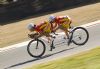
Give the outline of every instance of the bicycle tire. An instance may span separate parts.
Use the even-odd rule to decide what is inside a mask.
[[[36,40],[32,40],[28,43],[27,50],[28,54],[32,57],[38,58],[44,55],[46,48],[46,47],[43,41],[38,39]],[[33,42],[36,41],[39,43],[40,42],[41,43],[43,47],[43,51],[38,55],[33,55],[35,54],[31,53],[30,47],[32,43]]]
[[[81,27],[76,27],[76,28],[72,30],[72,37],[73,39],[73,35],[76,30],[80,29],[84,31],[85,31],[86,35],[87,36],[85,41],[81,43],[77,43],[76,41],[72,39],[72,42],[77,45],[83,45],[87,42],[89,38],[89,34],[87,30],[85,28]]]

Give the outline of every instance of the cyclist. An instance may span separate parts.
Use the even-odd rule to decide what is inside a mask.
[[[49,17],[49,21],[52,25],[53,26],[53,30],[54,32],[59,29],[63,30],[65,33],[68,39],[69,39],[68,30],[71,26],[70,25],[72,22],[71,18],[68,16],[58,16],[50,15]]]
[[[34,34],[28,34],[30,38],[35,38],[36,39],[42,36],[46,36],[48,38],[48,42],[50,42],[51,39],[49,38],[52,37],[50,34],[52,31],[51,24],[46,21],[42,22],[41,24],[37,25],[32,23],[28,24],[27,28],[29,29],[27,30],[31,30],[29,31],[36,33]]]

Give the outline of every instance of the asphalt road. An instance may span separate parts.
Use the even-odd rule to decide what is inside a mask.
[[[50,48],[48,44],[46,52],[43,56],[42,58],[38,59],[31,57],[27,52],[27,45],[29,41],[23,43],[19,45],[18,43],[16,46],[17,47],[12,47],[9,49],[10,48],[5,49],[1,49],[0,52],[0,69],[21,69],[32,65],[35,64],[46,62],[57,59],[64,57],[71,56],[71,55],[86,51],[87,50],[93,49],[94,48],[100,46],[100,21],[96,23],[92,25],[91,25],[84,27],[88,30],[89,34],[90,37],[88,41],[85,45],[81,46],[78,46],[72,43],[70,46],[66,46],[68,45],[66,43],[60,44],[57,45],[55,49],[51,52],[50,50],[49,52],[49,48]],[[60,35],[59,34],[55,40],[55,43],[59,43],[64,40],[61,39],[63,38],[63,34]]]

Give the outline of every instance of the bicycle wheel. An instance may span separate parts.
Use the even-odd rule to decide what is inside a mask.
[[[30,56],[37,58],[42,56],[45,52],[46,48],[44,42],[38,39],[36,40],[31,40],[28,45],[27,48],[27,50]]]
[[[72,42],[77,45],[83,45],[88,41],[89,37],[89,33],[88,32],[85,28],[81,27],[76,27],[76,28],[72,30]]]

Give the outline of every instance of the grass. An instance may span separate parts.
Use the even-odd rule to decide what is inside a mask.
[[[65,58],[67,57],[57,60],[51,61],[49,62],[36,65],[29,68],[25,68],[28,69],[100,69],[100,47],[86,52],[85,53],[81,53],[70,57]]]
[[[0,48],[8,46],[14,44],[28,40],[29,40],[27,36],[27,35],[29,32],[26,28],[27,24],[31,22],[36,23],[41,23],[41,21],[47,20],[47,19],[50,14],[42,16],[39,17],[33,18],[32,18],[24,20],[17,22],[12,23],[4,25],[0,25]],[[57,15],[68,15],[72,18],[73,22],[73,25],[76,25],[74,26],[78,25],[85,24],[89,22],[95,21],[100,19],[100,11],[99,6],[100,8],[100,3],[94,3],[96,4],[92,4],[76,8],[62,11],[54,13],[52,14]]]

